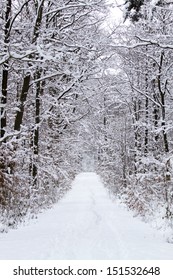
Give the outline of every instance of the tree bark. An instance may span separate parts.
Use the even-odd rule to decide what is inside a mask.
[[[26,101],[29,89],[31,77],[31,74],[29,73],[24,77],[23,84],[20,98],[20,102],[19,109],[16,114],[15,122],[14,127],[15,130],[20,131],[21,126],[23,119],[24,110],[25,102]],[[44,4],[44,0],[41,1],[40,6],[37,6],[38,11],[37,12],[37,16],[36,21],[33,32],[32,44],[36,43],[37,39],[39,35],[42,20]],[[33,59],[33,55],[31,55],[30,54],[29,59]]]
[[[163,139],[164,147],[165,152],[169,152],[169,147],[167,135],[166,130],[166,124],[165,120],[166,118],[165,101],[165,91],[162,90],[161,82],[162,70],[163,63],[164,59],[164,51],[161,52],[160,61],[159,69],[158,80],[158,87],[160,95],[161,105],[162,122],[161,123],[163,135]]]
[[[31,76],[29,73],[28,75],[24,77],[22,89],[20,97],[20,101],[19,110],[17,112],[15,120],[14,129],[18,131],[20,131],[20,128],[22,123],[24,111],[25,101],[26,101],[29,88],[29,87]]]
[[[35,107],[35,126],[33,132],[33,137],[31,143],[31,144],[33,151],[34,158],[32,164],[32,176],[34,185],[36,184],[37,180],[37,160],[39,152],[39,132],[40,114],[40,95],[44,93],[43,92],[42,81],[41,83],[40,81],[36,83],[36,90]],[[35,79],[39,79],[41,76],[41,71],[38,70],[35,75]]]
[[[6,129],[7,122],[6,117],[6,109],[8,90],[8,69],[9,65],[8,61],[3,65],[2,78],[2,87],[1,108],[1,114],[0,118],[1,122],[1,128],[0,126],[1,131],[0,136],[3,137],[4,137]],[[4,46],[4,50],[6,53],[8,49],[8,45],[10,41],[10,36],[9,31],[11,20],[11,0],[7,0],[5,16],[5,25],[4,38],[4,42],[5,48]]]

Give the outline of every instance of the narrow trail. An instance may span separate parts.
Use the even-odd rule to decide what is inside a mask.
[[[135,218],[117,202],[113,202],[109,197],[107,191],[103,186],[99,177],[94,173],[82,173],[77,176],[73,183],[72,188],[65,196],[62,200],[51,209],[39,215],[37,220],[31,221],[29,225],[13,230],[6,234],[0,234],[0,259],[69,259],[73,260],[80,259],[160,259],[173,259],[173,245],[166,243],[163,237],[156,231],[152,229],[146,224]]]

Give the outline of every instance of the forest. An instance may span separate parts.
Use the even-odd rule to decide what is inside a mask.
[[[173,227],[173,140],[173,42],[173,0],[127,0],[117,1],[93,0],[0,0],[1,11],[0,20],[0,146],[0,223],[8,228],[15,228],[26,219],[32,219],[43,209],[49,208],[67,192],[75,175],[83,171],[87,172],[94,171],[99,174],[112,195],[119,198],[132,210],[146,220],[158,219],[168,227]],[[124,17],[121,22],[110,22],[110,10],[118,5]]]

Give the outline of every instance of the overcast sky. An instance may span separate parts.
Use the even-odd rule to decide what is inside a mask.
[[[122,9],[121,4],[125,3],[124,2],[124,0],[108,0],[109,3],[113,4],[113,6],[110,11],[110,20],[114,22],[121,21],[122,21],[123,15],[122,11],[120,10]],[[119,6],[121,7],[118,7]]]

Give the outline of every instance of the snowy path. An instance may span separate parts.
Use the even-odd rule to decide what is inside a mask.
[[[0,259],[94,259],[173,259],[173,245],[166,243],[164,239],[155,231],[146,224],[135,218],[118,204],[110,199],[98,176],[94,173],[81,173],[76,177],[72,188],[60,202],[51,209],[40,215],[37,221],[31,221],[30,225],[15,230],[11,230],[8,234],[0,234]]]

